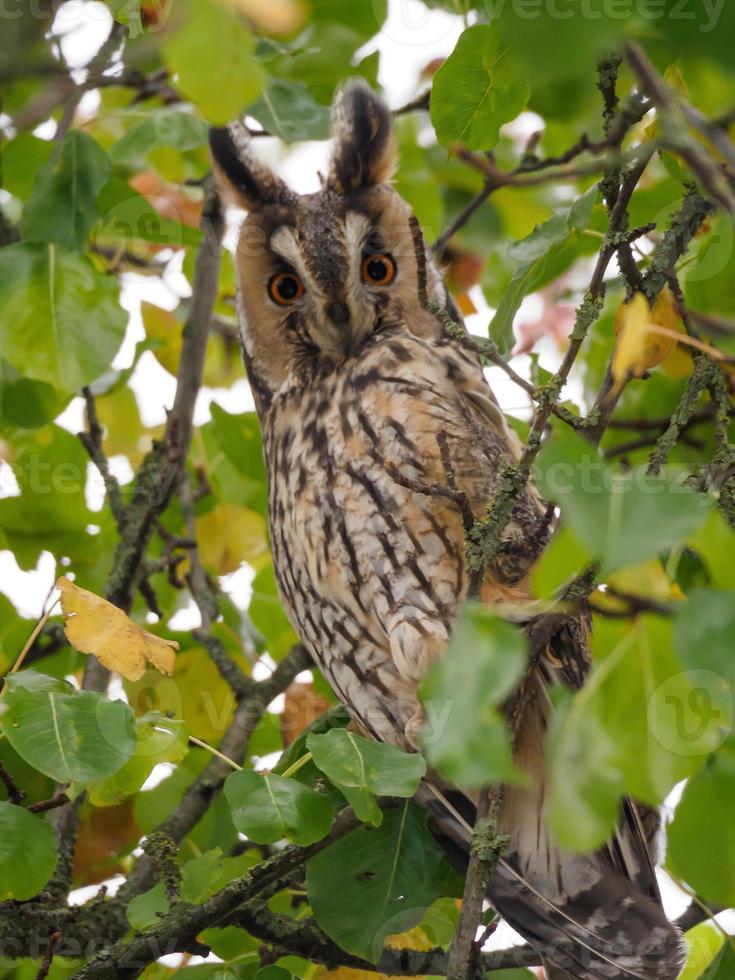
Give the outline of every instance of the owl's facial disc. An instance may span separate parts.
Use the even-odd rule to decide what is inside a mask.
[[[303,197],[291,190],[257,154],[247,126],[242,119],[210,132],[214,175],[222,200],[250,213],[241,227],[236,258],[238,277],[238,313],[247,371],[259,411],[266,409],[281,386],[297,375],[300,381],[320,377],[322,366],[332,367],[359,355],[367,339],[384,331],[400,329],[419,335],[434,336],[437,322],[422,309],[421,297],[427,295],[427,248],[409,207],[390,183],[397,162],[391,112],[363,81],[356,78],[338,91],[333,109],[333,147],[321,192]],[[437,269],[431,269],[430,289],[443,289]]]
[[[357,352],[366,339],[381,325],[385,311],[390,306],[390,292],[400,280],[399,265],[387,236],[366,213],[345,208],[342,200],[336,201],[328,191],[306,202],[296,222],[277,226],[268,241],[273,263],[273,272],[267,283],[268,298],[282,316],[284,329],[299,336],[301,353],[311,357],[316,354],[334,363],[340,363]]]

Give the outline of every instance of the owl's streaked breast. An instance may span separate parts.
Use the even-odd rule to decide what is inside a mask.
[[[361,353],[309,385],[293,385],[279,393],[264,420],[264,443],[270,483],[270,525],[277,580],[294,625],[341,698],[359,714],[362,724],[382,739],[403,742],[406,723],[417,711],[416,686],[427,665],[443,651],[467,586],[462,521],[456,505],[444,498],[412,492],[391,476],[388,462],[413,481],[429,484],[446,481],[440,467],[437,435],[441,430],[451,448],[453,465],[474,472],[477,501],[487,501],[493,485],[492,453],[487,446],[467,446],[467,425],[458,426],[456,406],[446,405],[440,393],[448,384],[446,362],[427,344],[405,334],[374,336]],[[414,649],[422,651],[414,665]]]

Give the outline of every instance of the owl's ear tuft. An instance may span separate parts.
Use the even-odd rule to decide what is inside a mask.
[[[287,201],[291,193],[285,184],[266,163],[258,159],[252,148],[252,139],[245,124],[238,120],[220,128],[210,128],[209,139],[215,178],[219,193],[225,202],[249,211],[256,210],[264,205]]]
[[[334,143],[327,183],[329,187],[341,193],[375,185],[390,179],[396,167],[397,157],[391,113],[385,104],[361,78],[348,81],[339,91],[333,104],[332,119]]]

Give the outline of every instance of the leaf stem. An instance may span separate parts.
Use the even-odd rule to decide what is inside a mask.
[[[281,774],[283,778],[288,778],[292,776],[313,759],[312,752],[308,752],[298,759]]]
[[[243,767],[230,758],[219,751],[204,741],[199,739],[195,736],[189,734],[188,741],[204,749],[227,764],[235,770],[241,772]]]
[[[16,673],[21,667],[34,642],[40,634],[59,601],[58,597],[38,621],[11,668],[9,673]],[[7,679],[5,678],[0,689],[0,695],[4,691]]]

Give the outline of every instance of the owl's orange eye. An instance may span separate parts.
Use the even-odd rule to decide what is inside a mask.
[[[273,301],[279,305],[290,305],[300,298],[304,291],[303,285],[299,277],[291,273],[281,273],[272,277],[268,285],[268,289],[270,297]]]
[[[368,255],[363,259],[362,266],[362,276],[363,282],[379,286],[385,286],[391,283],[395,277],[397,269],[396,264],[391,255],[385,253],[379,254]]]

